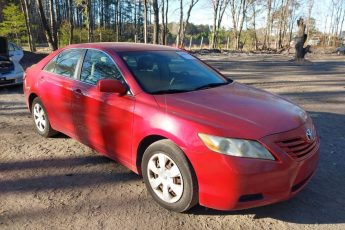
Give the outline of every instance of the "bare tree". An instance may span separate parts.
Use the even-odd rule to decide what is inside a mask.
[[[252,13],[252,21],[254,36],[254,49],[257,50],[258,48],[258,38],[256,28],[256,23],[257,7],[257,0],[253,0],[251,5]]]
[[[181,46],[183,45],[184,37],[185,39],[186,29],[188,25],[191,13],[191,12],[193,8],[199,1],[200,0],[191,0],[188,8],[186,18],[184,22],[182,23],[181,40]],[[181,1],[182,3],[182,0]]]
[[[91,0],[87,0],[86,5],[86,13],[87,21],[86,19],[87,23],[88,37],[88,42],[92,42],[93,40],[93,34],[92,21],[91,4]]]
[[[73,18],[73,0],[68,0],[68,12],[70,32],[69,35],[69,44],[72,44],[73,42],[74,27]]]
[[[58,39],[57,32],[56,19],[54,5],[54,0],[49,0],[50,20],[52,37],[54,45],[54,46],[58,47]]]
[[[213,24],[212,43],[212,48],[216,48],[218,45],[218,34],[223,17],[226,9],[230,1],[231,0],[212,0],[213,10],[214,17],[213,20]]]
[[[154,14],[154,29],[153,42],[154,44],[158,44],[159,42],[159,15],[158,0],[153,0],[152,3]]]
[[[183,25],[183,0],[179,0],[180,4],[180,11],[179,24],[178,31],[176,39],[176,47],[177,47],[182,43],[183,45],[183,40],[181,43],[181,36]]]
[[[147,42],[147,21],[148,5],[148,0],[144,0],[144,41],[146,45]]]
[[[271,18],[272,4],[272,0],[267,0],[267,9],[266,26],[265,34],[264,36],[263,49],[265,49],[269,48],[270,44],[270,40],[271,26]]]
[[[164,31],[165,33],[165,39],[164,43],[165,45],[167,44],[167,40],[168,26],[168,17],[169,7],[168,0],[166,0],[165,15],[165,27]]]
[[[307,30],[307,36],[310,37],[310,31],[311,23],[311,19],[312,11],[314,3],[314,0],[308,0],[308,15]]]
[[[165,22],[166,24],[165,17],[165,0],[162,0],[161,5],[161,12],[162,24],[161,37],[161,41],[163,45],[165,45],[166,39],[166,27]]]
[[[244,22],[246,17],[247,11],[248,6],[254,2],[251,0],[231,0],[230,2],[230,6],[232,18],[233,26],[233,36],[235,39],[235,49],[239,49],[240,45],[240,40]]]
[[[42,0],[36,0],[37,5],[38,7],[39,13],[41,20],[42,25],[44,29],[47,41],[51,50],[57,50],[58,47],[57,46],[54,42],[53,40],[51,31],[46,18],[42,3]]]
[[[28,1],[26,0],[21,0],[22,9],[24,13],[26,26],[28,35],[28,41],[29,47],[31,52],[35,52],[36,50],[35,42],[33,38],[31,25],[31,21],[29,12],[28,7]]]

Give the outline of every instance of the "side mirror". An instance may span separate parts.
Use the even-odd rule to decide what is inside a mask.
[[[97,87],[100,92],[117,93],[121,95],[126,94],[127,90],[125,86],[121,81],[113,79],[101,79],[103,80],[99,80],[97,84]]]

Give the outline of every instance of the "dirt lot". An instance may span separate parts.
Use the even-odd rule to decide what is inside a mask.
[[[289,57],[278,55],[249,55],[233,54],[229,56],[201,56],[225,74],[240,82],[249,84],[287,97],[297,102],[311,114],[321,135],[321,157],[319,169],[309,185],[294,199],[278,204],[248,210],[223,212],[208,209],[198,206],[186,214],[172,213],[157,206],[147,193],[141,178],[117,163],[100,156],[90,149],[63,135],[50,139],[43,139],[35,133],[32,121],[24,103],[21,87],[4,88],[0,89],[0,229],[118,229],[242,229],[345,229],[345,61],[344,57],[330,56],[314,56],[309,59],[313,62],[300,67],[288,61]]]

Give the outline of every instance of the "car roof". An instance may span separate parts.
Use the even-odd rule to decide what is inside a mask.
[[[160,45],[147,44],[139,43],[119,42],[101,42],[99,43],[86,43],[70,45],[66,47],[66,49],[71,48],[90,48],[101,49],[112,50],[116,52],[138,51],[176,51],[180,49],[178,49],[173,47]]]

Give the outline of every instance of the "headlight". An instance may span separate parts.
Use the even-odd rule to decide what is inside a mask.
[[[259,159],[276,160],[269,151],[258,142],[249,140],[239,139],[227,138],[215,136],[204,134],[199,133],[198,135],[202,141],[210,150],[223,154],[240,157],[259,158]]]

